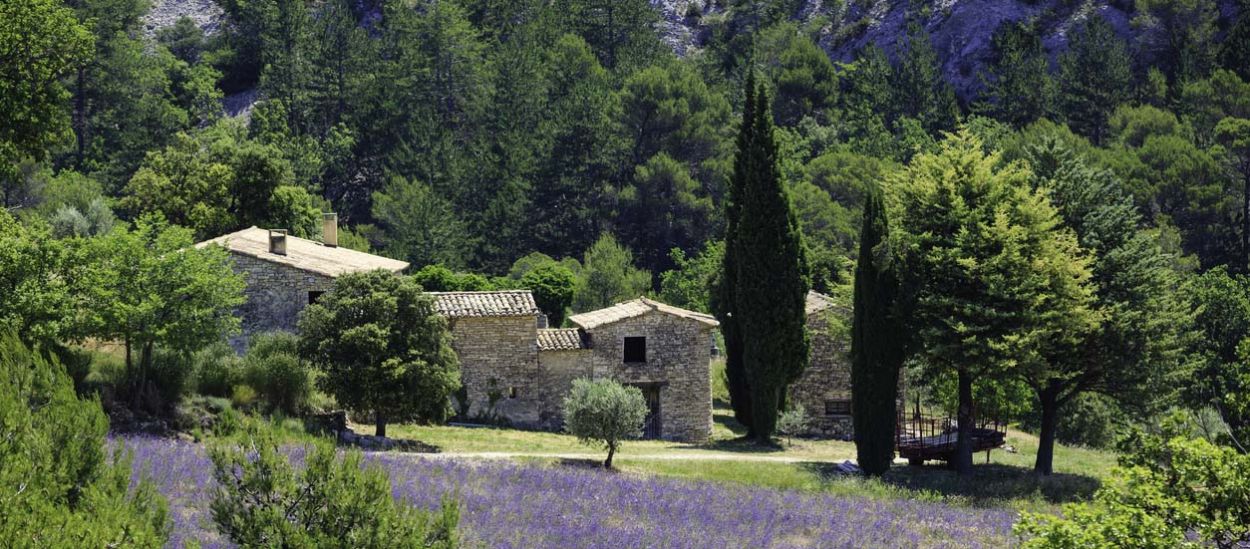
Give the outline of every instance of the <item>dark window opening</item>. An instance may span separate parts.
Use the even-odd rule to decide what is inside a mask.
[[[509,387],[508,394],[508,398],[510,399],[514,399],[518,398],[518,388],[516,387]]]
[[[827,400],[825,403],[825,414],[829,416],[846,415],[851,415],[851,400]]]
[[[310,305],[316,303],[321,297],[325,292],[323,291],[308,291],[308,304]]]
[[[624,337],[624,363],[646,363],[646,337]]]

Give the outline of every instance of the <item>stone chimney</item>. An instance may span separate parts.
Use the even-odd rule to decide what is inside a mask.
[[[338,247],[338,218],[336,213],[331,212],[323,213],[323,244],[328,247]]]
[[[269,251],[274,254],[281,255],[287,255],[287,243],[286,239],[288,230],[283,229],[269,229]]]

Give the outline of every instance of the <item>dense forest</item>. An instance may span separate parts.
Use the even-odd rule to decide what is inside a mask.
[[[906,29],[887,48],[868,43],[846,62],[831,58],[828,37],[864,37],[870,23],[844,24],[845,12],[869,12],[874,2],[830,2],[813,12],[807,2],[690,2],[681,16],[702,38],[679,55],[662,31],[661,12],[645,0],[218,0],[223,20],[208,33],[189,18],[163,28],[146,29],[144,0],[33,0],[0,6],[0,204],[24,225],[51,238],[90,237],[156,213],[202,240],[251,225],[290,229],[296,236],[318,237],[320,211],[335,211],[345,223],[342,244],[411,262],[427,289],[515,288],[534,269],[577,286],[571,308],[581,311],[647,292],[681,306],[708,311],[709,283],[722,262],[726,199],[748,78],[755,73],[770,99],[779,168],[801,231],[811,287],[846,297],[856,262],[862,208],[872,187],[925,177],[914,159],[961,147],[982,150],[984,170],[1028,166],[1033,183],[1048,187],[1087,258],[1100,300],[1141,313],[1124,322],[1192,324],[1185,355],[1200,374],[1187,390],[1195,404],[1220,403],[1241,381],[1230,365],[1244,363],[1250,309],[1250,11],[1206,0],[1117,2],[1114,9],[1132,15],[1127,27],[1108,21],[1106,4],[1071,2],[993,29],[992,57],[975,71],[976,86],[955,89],[930,38],[946,14],[936,2],[906,1]],[[1112,394],[1142,414],[1173,404],[1172,392],[1119,391],[1131,368],[1090,379],[1068,372],[1058,397],[1085,412],[1066,416],[1095,424],[1060,426],[1061,435],[1076,442],[1102,443],[1127,410],[1089,392]],[[1009,416],[1036,417],[1024,382],[981,386],[986,409]],[[1171,295],[1183,287],[1197,318],[1168,317],[1135,290],[1148,286]],[[1057,8],[1071,22],[1058,43],[1042,31],[1053,27]],[[1118,276],[1133,269],[1149,270],[1136,280]],[[1231,409],[1220,410],[1227,421],[1242,422]]]

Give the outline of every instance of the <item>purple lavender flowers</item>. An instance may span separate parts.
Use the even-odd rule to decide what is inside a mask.
[[[842,547],[995,547],[1011,544],[1012,510],[977,509],[904,500],[888,501],[804,493],[604,472],[600,470],[526,465],[503,461],[478,462],[429,459],[400,454],[373,454],[365,460],[388,470],[396,498],[433,510],[446,493],[460,501],[464,537],[471,543],[500,548],[567,547],[605,548]],[[229,543],[216,534],[208,508],[212,483],[210,462],[199,445],[168,440],[121,438],[134,451],[136,471],[147,473],[169,499],[174,525],[171,545],[178,548],[195,539],[205,547],[228,547]]]

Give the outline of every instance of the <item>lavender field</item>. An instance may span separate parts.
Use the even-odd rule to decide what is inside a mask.
[[[611,473],[575,467],[548,467],[500,461],[481,462],[426,459],[400,454],[373,454],[366,459],[390,472],[395,496],[424,508],[435,508],[443,495],[454,494],[461,503],[461,527],[467,540],[489,547],[506,548],[561,547],[629,548],[638,547],[674,548],[747,547],[774,548],[830,547],[998,547],[1011,544],[1010,528],[1015,516],[1012,511],[977,509],[903,500],[891,501],[839,497]],[[174,525],[172,545],[179,548],[192,539],[206,547],[229,547],[214,531],[208,506],[212,490],[211,464],[200,445],[169,440],[129,438],[122,441],[133,450],[135,471],[149,476],[169,499]]]

